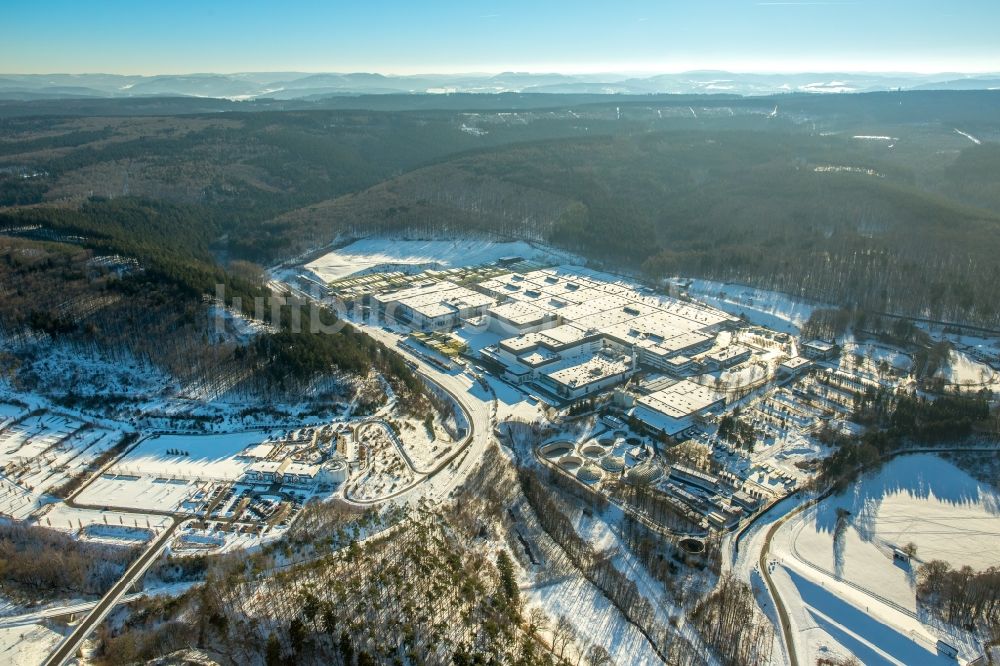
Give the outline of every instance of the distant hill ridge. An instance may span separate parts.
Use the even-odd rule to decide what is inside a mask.
[[[1000,88],[1000,74],[969,75],[958,73],[923,74],[822,72],[762,74],[704,70],[639,76],[612,74],[569,75],[557,73],[502,72],[497,74],[413,75],[401,76],[366,72],[336,73],[273,72],[164,74],[147,76],[100,74],[0,74],[0,99],[18,99],[87,97],[108,98],[148,96],[186,96],[225,99],[298,99],[337,95],[390,94],[536,92],[554,94],[655,94],[726,93],[742,95],[765,95],[789,92],[833,93],[896,90],[983,90]]]

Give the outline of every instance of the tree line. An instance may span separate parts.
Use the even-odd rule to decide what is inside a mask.
[[[917,598],[924,607],[950,624],[972,630],[983,627],[995,641],[1000,639],[1000,567],[991,567],[977,572],[967,565],[956,569],[945,561],[933,560],[920,566],[918,573]]]

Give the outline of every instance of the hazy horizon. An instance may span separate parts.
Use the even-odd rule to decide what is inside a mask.
[[[389,77],[487,77],[505,74],[582,77],[612,77],[633,78],[715,72],[744,76],[796,75],[821,74],[840,74],[907,77],[960,76],[976,77],[987,75],[1000,75],[1000,69],[968,70],[942,69],[921,71],[914,70],[849,69],[833,67],[822,69],[767,69],[742,70],[713,67],[694,67],[683,69],[565,71],[539,68],[511,68],[488,70],[457,70],[453,72],[437,70],[403,71],[368,69],[299,69],[196,70],[139,72],[87,71],[54,71],[37,72],[0,70],[0,76],[111,76],[134,77],[179,76],[197,76],[286,75],[290,74],[373,75]]]
[[[433,73],[445,75],[506,71],[575,74],[615,72],[642,74],[713,70],[762,73],[821,72],[870,73],[983,73],[1000,71],[1000,43],[993,28],[1000,20],[1000,5],[982,0],[958,0],[945,5],[923,1],[844,2],[723,0],[707,3],[661,3],[644,0],[623,7],[558,1],[539,6],[522,0],[468,3],[429,2],[416,5],[395,0],[342,7],[312,0],[278,8],[266,2],[225,0],[208,4],[185,1],[160,5],[130,3],[117,0],[86,4],[56,0],[42,5],[21,4],[3,9],[5,33],[0,45],[0,59],[7,71],[26,74],[97,73],[143,76],[214,72],[377,72],[403,76]]]

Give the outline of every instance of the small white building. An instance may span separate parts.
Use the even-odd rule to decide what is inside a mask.
[[[838,347],[832,343],[817,339],[800,344],[800,351],[803,356],[811,360],[828,360],[834,358],[838,352]]]
[[[709,352],[702,357],[702,363],[708,370],[720,370],[730,368],[750,359],[752,352],[748,347],[738,344],[733,344],[720,349]]]
[[[778,375],[781,377],[795,377],[807,371],[813,364],[809,359],[801,356],[795,356],[783,361],[778,368]]]

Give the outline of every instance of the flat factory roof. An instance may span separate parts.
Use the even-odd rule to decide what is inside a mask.
[[[631,357],[624,357],[620,359],[610,359],[600,355],[596,355],[583,360],[573,359],[571,363],[560,368],[542,373],[556,383],[573,388],[581,387],[617,375],[627,372],[631,369]]]
[[[675,419],[680,419],[697,413],[710,407],[719,401],[712,390],[687,380],[682,380],[669,387],[638,398],[636,402],[654,411]]]

